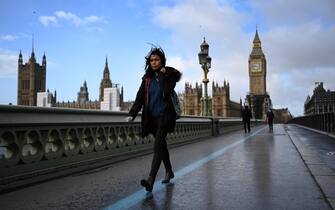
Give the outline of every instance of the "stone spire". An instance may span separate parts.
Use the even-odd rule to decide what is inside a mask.
[[[29,60],[30,62],[35,63],[36,61],[34,50],[34,36],[32,39],[32,49],[31,56]]]
[[[22,53],[21,50],[20,50],[18,62],[19,65],[22,65],[23,63]]]
[[[106,57],[105,65],[104,72],[104,79],[110,79],[110,74],[108,64],[107,55]]]
[[[256,44],[259,44],[259,47],[261,47],[261,42],[258,34],[258,30],[256,26],[256,31],[255,36],[253,42],[255,47]]]
[[[46,58],[45,51],[43,55],[42,65],[45,67],[46,67]]]
[[[263,56],[264,54],[261,47],[261,43],[258,32],[258,30],[256,27],[256,31],[253,42],[253,47],[252,51],[250,55],[253,56]]]
[[[104,88],[108,88],[112,87],[112,82],[110,78],[110,74],[108,64],[107,56],[106,55],[105,65],[103,75],[103,77],[100,84],[99,95],[99,101],[103,101],[104,95]]]
[[[31,57],[34,58],[35,58],[34,47],[34,36],[32,39],[32,48]]]

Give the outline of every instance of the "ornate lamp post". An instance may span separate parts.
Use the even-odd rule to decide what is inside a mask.
[[[211,115],[210,111],[209,100],[208,96],[207,85],[209,81],[207,77],[208,72],[211,67],[211,58],[208,54],[209,49],[209,45],[206,42],[204,37],[204,40],[202,44],[200,46],[201,51],[198,54],[199,59],[199,63],[201,66],[204,72],[204,77],[203,81],[204,85],[204,96],[201,100],[202,106],[202,116],[209,116]]]

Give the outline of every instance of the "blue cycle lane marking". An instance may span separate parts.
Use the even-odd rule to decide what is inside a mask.
[[[254,136],[263,130],[267,128],[268,127],[264,127],[253,133],[252,134],[241,139],[212,153],[205,157],[190,164],[179,170],[174,173],[175,175],[174,179],[178,179],[200,167],[210,161],[224,154],[227,150],[231,149],[244,142],[248,139]],[[117,210],[128,209],[133,206],[139,203],[149,195],[144,189],[141,189],[130,195],[116,202],[115,203],[103,208],[105,210]],[[159,180],[154,183],[154,187],[153,188],[152,193],[155,193],[161,190],[167,186],[165,185],[160,184],[162,180]]]

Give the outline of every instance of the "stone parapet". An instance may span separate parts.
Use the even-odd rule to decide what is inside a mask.
[[[118,112],[106,111],[40,107],[20,106],[10,106],[0,105],[0,183],[4,183],[16,177],[34,173],[39,174],[47,173],[48,170],[54,168],[70,168],[77,164],[82,164],[115,157],[126,154],[129,154],[151,149],[154,138],[151,135],[145,138],[141,138],[140,114],[133,123],[126,122],[127,112]],[[239,128],[241,124],[241,118],[232,118],[226,119],[220,118],[218,126],[214,125],[215,118],[205,117],[183,116],[177,122],[174,133],[168,134],[167,140],[169,144],[177,144],[194,141],[198,139],[204,139],[225,132],[234,127]]]

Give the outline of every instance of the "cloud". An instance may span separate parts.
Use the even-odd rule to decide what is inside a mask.
[[[0,48],[0,78],[13,78],[17,76],[17,61],[18,57],[17,53],[16,53],[3,49]]]
[[[52,24],[54,25],[58,25],[58,23],[56,17],[52,16],[40,16],[39,19],[39,21],[43,24],[41,25],[48,26]]]
[[[183,58],[182,56],[178,55],[167,55],[167,66],[171,66],[177,69],[182,73],[182,77],[179,83],[178,82],[176,88],[177,92],[183,92],[184,90],[184,86],[186,82],[194,81],[194,84],[197,79],[199,83],[202,73],[203,72],[199,71],[199,66],[196,61],[192,58]]]
[[[60,11],[56,11],[58,12],[55,12],[56,17],[60,18],[58,19],[63,19],[67,20],[71,22],[77,26],[81,25],[83,21],[76,15],[69,12]]]
[[[304,71],[307,69],[335,67],[335,59],[332,58],[335,53],[335,41],[333,41],[335,36],[335,27],[328,29],[323,29],[320,23],[312,22],[293,27],[275,27],[266,32],[263,37],[264,48],[266,52],[273,70],[281,72],[292,71],[292,69]]]
[[[184,82],[189,82],[195,84],[196,81],[201,82],[203,77],[203,71],[198,63],[198,53],[205,34],[206,40],[210,45],[209,54],[212,58],[212,67],[209,73],[209,79],[223,85],[224,80],[229,80],[231,88],[231,96],[234,101],[239,101],[240,97],[244,98],[245,95],[248,90],[248,83],[247,70],[248,56],[251,50],[250,35],[243,33],[242,27],[246,19],[246,15],[240,13],[235,9],[226,5],[220,5],[215,1],[208,1],[205,8],[202,1],[194,0],[196,1],[188,1],[172,7],[156,7],[154,10],[155,17],[154,19],[156,24],[171,30],[171,38],[179,50],[184,52],[178,57],[182,67],[183,75],[181,83],[184,87]],[[211,88],[209,84],[209,94]]]
[[[290,111],[295,115],[303,114],[304,110],[304,103],[308,95],[312,96],[315,85],[315,82],[319,82],[319,72],[322,71],[326,76],[322,78],[324,85],[325,89],[335,90],[335,72],[333,68],[325,68],[323,69],[317,69],[309,71],[302,72],[298,71],[293,71],[289,73],[286,72],[282,73],[274,73],[270,75],[267,80],[268,85],[268,89],[271,95],[275,108],[285,107],[289,107]]]
[[[0,35],[0,40],[8,41],[12,41],[18,39],[18,36],[12,35],[2,35],[1,37]]]
[[[89,29],[95,28],[95,27],[91,27],[92,24],[103,23],[107,23],[107,21],[102,17],[91,15],[93,16],[88,16],[81,18],[75,14],[74,14],[70,12],[60,11],[56,11],[53,16],[41,16],[40,15],[39,20],[44,26],[55,25],[60,25],[60,21],[65,21],[70,23],[78,27],[89,26],[90,26]],[[96,27],[98,31],[102,31],[100,27]]]
[[[155,7],[153,10],[155,18],[153,19],[156,24],[164,28],[172,29],[172,38],[176,41],[183,43],[198,43],[200,38],[205,36],[213,40],[219,41],[224,44],[229,44],[228,39],[242,33],[240,27],[246,20],[244,15],[239,13],[233,8],[224,5],[220,5],[215,1],[208,1],[205,3],[201,0],[194,0],[192,1],[186,1],[172,7]]]
[[[248,58],[251,51],[254,32],[245,32],[246,26],[252,25],[260,17],[266,21],[267,26],[259,25],[259,32],[262,45],[267,61],[267,90],[270,94],[275,108],[288,107],[294,115],[303,115],[303,105],[307,95],[312,93],[315,81],[323,81],[327,88],[335,90],[335,61],[332,57],[335,53],[335,23],[334,2],[330,0],[324,0],[316,4],[313,0],[301,1],[288,1],[276,0],[269,2],[265,0],[251,2],[252,11],[236,8],[236,5],[225,4],[214,0],[209,0],[205,2],[198,0],[187,0],[171,6],[154,7],[153,11],[155,24],[167,29],[171,36],[172,44],[181,52],[175,64],[183,68],[184,75],[182,79],[194,83],[203,79],[202,71],[197,62],[197,55],[202,38],[204,34],[210,46],[210,55],[212,59],[212,68],[209,74],[209,78],[222,84],[224,79],[230,81],[231,100],[238,101],[240,97],[244,98],[249,89]]]
[[[264,16],[264,20],[267,22],[269,26],[288,25],[297,25],[302,24],[313,21],[317,19],[325,23],[334,22],[335,16],[335,2],[332,0],[321,0],[317,2],[314,0],[270,0],[272,1],[264,0],[252,0],[251,3],[254,9],[258,10]]]

